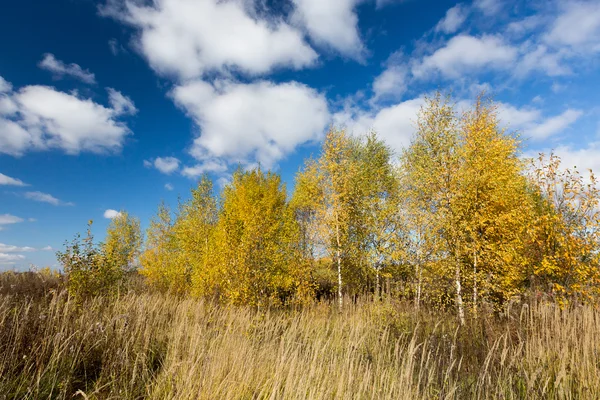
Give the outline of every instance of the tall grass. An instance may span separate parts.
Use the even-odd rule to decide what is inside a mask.
[[[120,399],[452,399],[479,398],[516,399],[600,399],[600,311],[587,305],[563,310],[549,303],[515,307],[504,315],[471,320],[466,327],[458,328],[453,316],[427,310],[417,314],[408,305],[388,302],[351,303],[341,312],[325,303],[294,310],[263,310],[218,306],[200,301],[156,294],[129,294],[113,300],[98,298],[76,304],[62,291],[43,297],[30,298],[0,294],[0,398],[15,399],[77,398]]]

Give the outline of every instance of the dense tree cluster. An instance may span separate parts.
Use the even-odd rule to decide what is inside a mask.
[[[475,315],[482,304],[499,305],[514,296],[533,291],[554,296],[561,301],[594,299],[600,293],[599,246],[599,194],[593,174],[585,178],[576,171],[562,168],[555,154],[530,161],[521,157],[519,137],[502,130],[494,104],[481,96],[470,110],[458,112],[451,99],[438,94],[428,99],[417,117],[416,134],[404,152],[397,155],[374,133],[358,137],[336,129],[329,130],[317,159],[309,159],[298,174],[290,197],[278,174],[257,169],[238,169],[219,195],[215,193],[210,178],[202,176],[189,201],[182,203],[174,213],[162,204],[148,230],[144,249],[139,256],[139,223],[124,214],[114,220],[101,253],[120,271],[131,267],[139,259],[139,271],[151,286],[165,291],[207,297],[226,303],[258,305],[304,302],[322,295],[336,296],[341,308],[344,297],[370,293],[378,298],[384,294],[412,299],[417,308],[424,303],[454,307],[461,322],[468,311]],[[66,272],[76,270],[72,247],[61,257]]]

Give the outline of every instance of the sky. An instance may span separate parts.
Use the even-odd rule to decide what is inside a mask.
[[[91,220],[98,241],[111,219],[122,209],[138,217],[146,227],[162,199],[175,208],[179,198],[186,200],[201,173],[208,173],[221,188],[237,166],[270,168],[280,173],[289,188],[305,157],[316,155],[327,128],[337,126],[359,136],[373,129],[398,153],[411,141],[416,116],[425,96],[437,90],[451,92],[459,107],[468,107],[483,89],[497,101],[502,125],[523,137],[523,157],[554,151],[568,167],[600,169],[600,2],[564,0],[479,0],[463,2],[420,0],[22,0],[3,3],[0,18],[0,269],[26,270],[31,265],[57,267],[55,253]]]

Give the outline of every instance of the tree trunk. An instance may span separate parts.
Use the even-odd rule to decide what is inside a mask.
[[[477,276],[477,252],[478,251],[474,250],[474,254],[473,271],[474,272],[473,279],[474,280],[473,287],[473,309],[474,317],[477,318],[477,305],[478,297]]]
[[[417,311],[419,310],[420,306],[421,295],[422,287],[422,267],[419,261],[417,264],[417,291],[415,303],[415,307]]]
[[[418,311],[420,307],[421,292],[422,280],[422,271],[421,260],[420,249],[418,246],[417,251],[416,267],[417,283],[415,305],[416,312],[417,311]]]
[[[376,269],[376,278],[375,297],[378,302],[381,298],[381,290],[380,277],[379,270]]]
[[[392,295],[391,287],[391,283],[390,278],[388,275],[386,278],[386,289],[387,291],[386,296],[386,300],[389,302],[391,299],[391,293]]]
[[[457,259],[456,264],[455,273],[456,295],[456,299],[458,315],[459,321],[462,327],[465,323],[464,309],[461,289],[461,283],[460,264]]]
[[[343,307],[342,286],[341,261],[341,248],[339,228],[339,216],[336,215],[336,236],[337,248],[336,252],[337,262],[338,284],[338,296],[339,310],[341,313]]]

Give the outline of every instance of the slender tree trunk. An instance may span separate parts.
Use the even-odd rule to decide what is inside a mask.
[[[474,275],[473,276],[473,310],[475,318],[477,318],[477,303],[478,299],[477,272],[477,252],[478,251],[474,250],[474,254],[473,271]]]
[[[380,296],[381,291],[380,286],[380,277],[379,270],[376,269],[376,278],[375,297],[378,302],[381,298],[381,294]]]
[[[418,262],[417,267],[417,294],[416,296],[415,307],[417,311],[420,309],[420,304],[422,288],[422,267],[420,263],[421,262]]]
[[[387,291],[386,296],[386,300],[389,302],[391,299],[391,283],[389,275],[387,278],[386,276],[386,289]]]
[[[338,283],[338,296],[339,310],[341,313],[343,307],[342,286],[341,261],[341,246],[339,228],[339,217],[340,216],[336,215],[336,236],[337,248],[336,253],[337,261]]]
[[[460,264],[457,259],[456,263],[455,272],[456,298],[457,308],[459,320],[461,325],[465,325],[464,307],[463,302],[462,296],[461,279],[460,268]]]
[[[416,311],[418,311],[420,307],[421,292],[422,280],[422,269],[420,252],[420,248],[417,248],[416,270],[417,280],[416,296],[415,303],[415,307]]]

